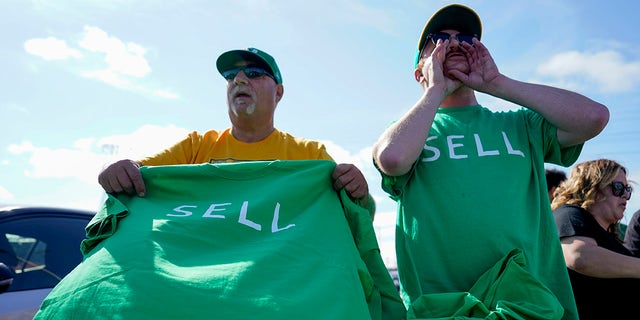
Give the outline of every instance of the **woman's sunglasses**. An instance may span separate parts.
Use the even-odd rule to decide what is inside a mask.
[[[632,194],[633,188],[629,185],[625,185],[624,183],[617,181],[611,182],[611,186],[612,194],[617,197],[622,197],[627,193],[629,193],[629,199],[631,196],[631,192]]]
[[[244,66],[229,70],[223,72],[222,75],[228,82],[234,79],[240,71],[243,71],[247,78],[252,79],[258,78],[266,75],[267,76],[275,80],[274,76],[268,71],[262,68],[253,66]]]

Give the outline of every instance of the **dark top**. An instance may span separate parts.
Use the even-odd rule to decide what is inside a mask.
[[[624,238],[624,246],[635,256],[640,257],[640,209],[634,213],[627,226],[626,231]]]
[[[640,279],[624,278],[609,279],[587,276],[572,270],[568,269],[580,319],[622,319],[631,312],[633,307],[637,300],[637,291],[640,287]],[[633,256],[616,237],[608,232],[600,226],[590,212],[576,205],[564,205],[553,211],[560,238],[575,236],[589,237],[594,239],[600,247],[625,255]]]

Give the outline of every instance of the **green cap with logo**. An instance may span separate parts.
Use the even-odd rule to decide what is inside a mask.
[[[414,63],[414,67],[417,67],[422,49],[425,45],[428,38],[429,34],[448,29],[456,30],[463,34],[475,35],[478,40],[481,40],[482,27],[480,18],[474,10],[466,6],[458,4],[453,4],[444,7],[439,10],[429,19],[422,32],[419,41]]]
[[[219,56],[216,62],[217,69],[221,74],[226,71],[235,68],[236,63],[242,61],[247,61],[255,63],[260,67],[263,68],[271,74],[278,85],[282,83],[282,76],[274,58],[267,53],[256,48],[250,48],[245,49],[233,50],[225,52]]]

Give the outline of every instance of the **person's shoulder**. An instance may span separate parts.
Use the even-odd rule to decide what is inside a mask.
[[[573,221],[577,219],[581,220],[585,218],[585,214],[588,215],[590,213],[583,208],[577,205],[573,204],[564,204],[553,210],[553,214],[556,220],[564,217],[565,219],[567,218]]]
[[[561,221],[566,221],[574,225],[579,225],[584,226],[592,224],[595,221],[590,212],[583,208],[578,205],[572,204],[564,204],[555,209],[553,213],[556,222]]]
[[[227,128],[223,130],[210,129],[205,131],[193,131],[188,135],[192,140],[195,139],[205,141],[218,141],[227,137],[231,137],[231,128]]]
[[[216,136],[221,135],[230,134],[231,130],[231,128],[227,128],[222,130],[210,129],[203,132],[199,131],[193,131],[192,130],[191,135],[208,136],[214,135]]]
[[[566,212],[571,213],[580,212],[587,211],[578,205],[574,204],[563,204],[556,208],[553,212],[556,213]]]
[[[281,139],[289,141],[294,141],[299,144],[315,144],[322,145],[324,144],[316,140],[310,139],[303,137],[295,136],[287,132],[276,129],[274,129],[274,133],[278,135]]]
[[[327,151],[325,144],[319,141],[301,137],[297,137],[290,134],[276,129],[277,138],[280,145],[289,150],[288,152],[295,154],[297,158],[304,159],[315,159],[334,160]]]

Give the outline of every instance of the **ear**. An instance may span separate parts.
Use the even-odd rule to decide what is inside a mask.
[[[284,93],[284,86],[282,84],[278,84],[276,88],[276,100],[277,104],[282,98]]]
[[[426,80],[421,68],[420,69],[419,67],[414,70],[414,79],[419,83],[426,82]]]

